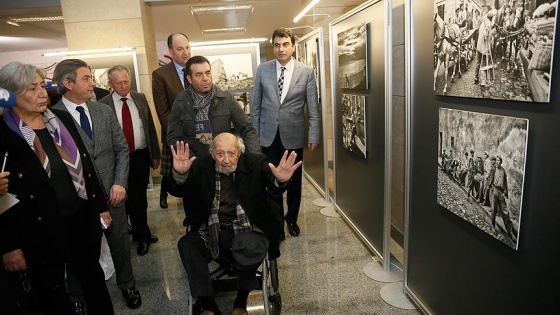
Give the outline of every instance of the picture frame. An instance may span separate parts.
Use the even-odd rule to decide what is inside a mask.
[[[338,71],[340,89],[367,90],[369,86],[368,77],[368,27],[369,23],[362,23],[349,28],[337,34],[338,55],[339,73]]]
[[[232,93],[247,92],[251,91],[253,87],[253,82],[257,68],[260,63],[260,49],[258,43],[243,44],[207,46],[197,46],[191,47],[191,56],[201,55],[208,59],[211,64],[214,84],[224,91],[228,91]]]
[[[434,0],[434,74],[433,87],[435,95],[540,103],[549,103],[550,99],[557,14],[555,6],[544,1],[530,0],[497,0],[491,2],[452,0]]]
[[[437,203],[513,249],[518,249],[525,174],[527,155],[529,119],[444,108],[440,108],[439,113]]]

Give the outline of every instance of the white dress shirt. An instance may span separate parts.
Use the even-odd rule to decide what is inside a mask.
[[[127,104],[129,108],[131,115],[133,127],[135,150],[143,149],[147,147],[143,124],[140,116],[139,111],[129,92],[126,96],[127,100]],[[113,92],[112,96],[115,106],[116,115],[122,130],[122,115],[123,101],[121,100],[122,96],[117,93]]]
[[[83,107],[86,115],[90,124],[90,129],[93,131],[92,121],[87,104],[85,102],[81,104],[76,104],[68,100],[63,96],[62,97],[62,101],[67,110],[72,116],[77,123],[81,126],[80,115],[76,108],[79,106]]]
[[[286,95],[287,95],[294,70],[295,65],[294,58],[290,58],[292,59],[284,66],[286,68],[284,72],[284,82],[282,92],[282,94],[280,98],[280,102],[281,104],[284,100]],[[279,79],[281,74],[281,68],[282,66],[277,59],[276,63],[277,71],[277,83]]]

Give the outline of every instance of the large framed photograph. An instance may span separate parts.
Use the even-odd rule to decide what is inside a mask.
[[[366,134],[367,136],[365,115],[366,111],[366,96],[362,95],[342,94],[342,124],[343,146],[346,149],[364,158],[367,158],[367,149]]]
[[[138,66],[136,52],[132,51],[130,52],[123,52],[102,54],[80,55],[74,55],[67,58],[76,58],[84,60],[90,67],[97,87],[103,88],[108,90],[112,90],[108,82],[108,71],[111,67],[119,64],[125,66],[129,69],[131,76],[131,90],[141,92],[139,83]]]
[[[234,93],[241,92],[246,92],[252,90],[257,67],[260,62],[260,52],[258,44],[242,44],[223,46],[195,46],[191,48],[191,56],[201,55],[207,58],[211,64],[213,80],[214,84],[222,90]]]
[[[548,0],[504,0],[486,1],[434,0],[434,55],[434,94],[461,97],[528,102],[549,102],[552,74],[556,17],[556,1]]]
[[[368,89],[367,48],[367,29],[368,23],[363,23],[350,28],[337,34],[338,47],[339,79],[341,89],[353,89],[364,90]]]
[[[527,119],[440,108],[439,114],[437,203],[513,249],[517,249],[519,240],[527,148],[529,122]]]

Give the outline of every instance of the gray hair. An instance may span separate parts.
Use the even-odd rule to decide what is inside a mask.
[[[60,62],[56,67],[54,71],[53,78],[54,81],[57,82],[58,89],[61,95],[65,94],[68,91],[64,85],[64,81],[67,80],[71,82],[76,82],[77,76],[77,69],[84,67],[89,68],[89,67],[85,61],[78,59],[67,59]]]
[[[129,76],[130,77],[131,75],[129,70],[126,66],[120,65],[115,65],[109,69],[107,73],[108,73],[108,80],[111,81],[112,81],[112,74],[114,71],[118,71],[120,72],[125,71]]]
[[[236,137],[237,141],[237,145],[239,150],[241,154],[245,153],[245,145],[243,139],[237,135],[233,135]],[[213,140],[210,145],[209,150],[211,152],[215,151],[215,141]]]
[[[0,69],[0,86],[5,89],[9,90],[17,94],[19,94],[28,91],[30,86],[33,82],[35,78],[35,75],[39,75],[43,79],[45,78],[45,74],[44,70],[33,65],[29,64],[25,64],[18,61],[14,61],[7,64]]]

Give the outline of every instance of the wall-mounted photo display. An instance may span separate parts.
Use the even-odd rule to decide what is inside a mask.
[[[366,112],[366,96],[362,95],[342,94],[342,124],[343,146],[346,149],[366,159],[367,145],[366,138],[367,134],[365,114]]]
[[[108,82],[108,71],[112,66],[119,65],[125,66],[129,69],[131,77],[131,90],[141,92],[140,90],[138,72],[137,59],[136,52],[119,52],[119,53],[83,55],[73,56],[67,58],[74,58],[81,59],[86,62],[91,69],[93,77],[97,87],[103,88],[108,90],[112,90]]]
[[[238,103],[239,105],[243,110],[249,121],[250,121],[250,93],[248,92],[242,92],[238,93],[232,93],[232,94]]]
[[[253,89],[253,75],[251,55],[252,54],[246,53],[244,54],[218,55],[208,56],[205,57],[211,62],[212,77],[214,84],[222,90],[226,91],[233,90],[238,90]]]
[[[339,76],[340,88],[345,89],[353,89],[364,90],[368,89],[368,71],[367,66],[368,62],[367,45],[367,27],[368,23],[363,23],[350,28],[337,34],[338,46],[338,62],[339,66],[338,71]]]
[[[306,55],[305,42],[303,41],[298,41],[296,44],[296,58],[299,62],[306,63]]]
[[[552,61],[556,19],[556,1],[540,0],[502,0],[488,1],[434,0],[434,55],[434,91],[435,95],[529,102],[549,102],[552,73]]]
[[[527,119],[440,108],[439,113],[438,166],[437,203],[512,248],[517,249],[519,239],[527,147],[529,121]]]
[[[243,91],[247,91],[253,89],[253,79],[256,73],[257,66],[260,62],[260,52],[258,44],[237,44],[239,45],[217,46],[196,46],[191,48],[191,52],[192,56],[201,55],[207,58],[211,64],[213,83],[219,88],[224,91],[228,91],[233,93]]]

